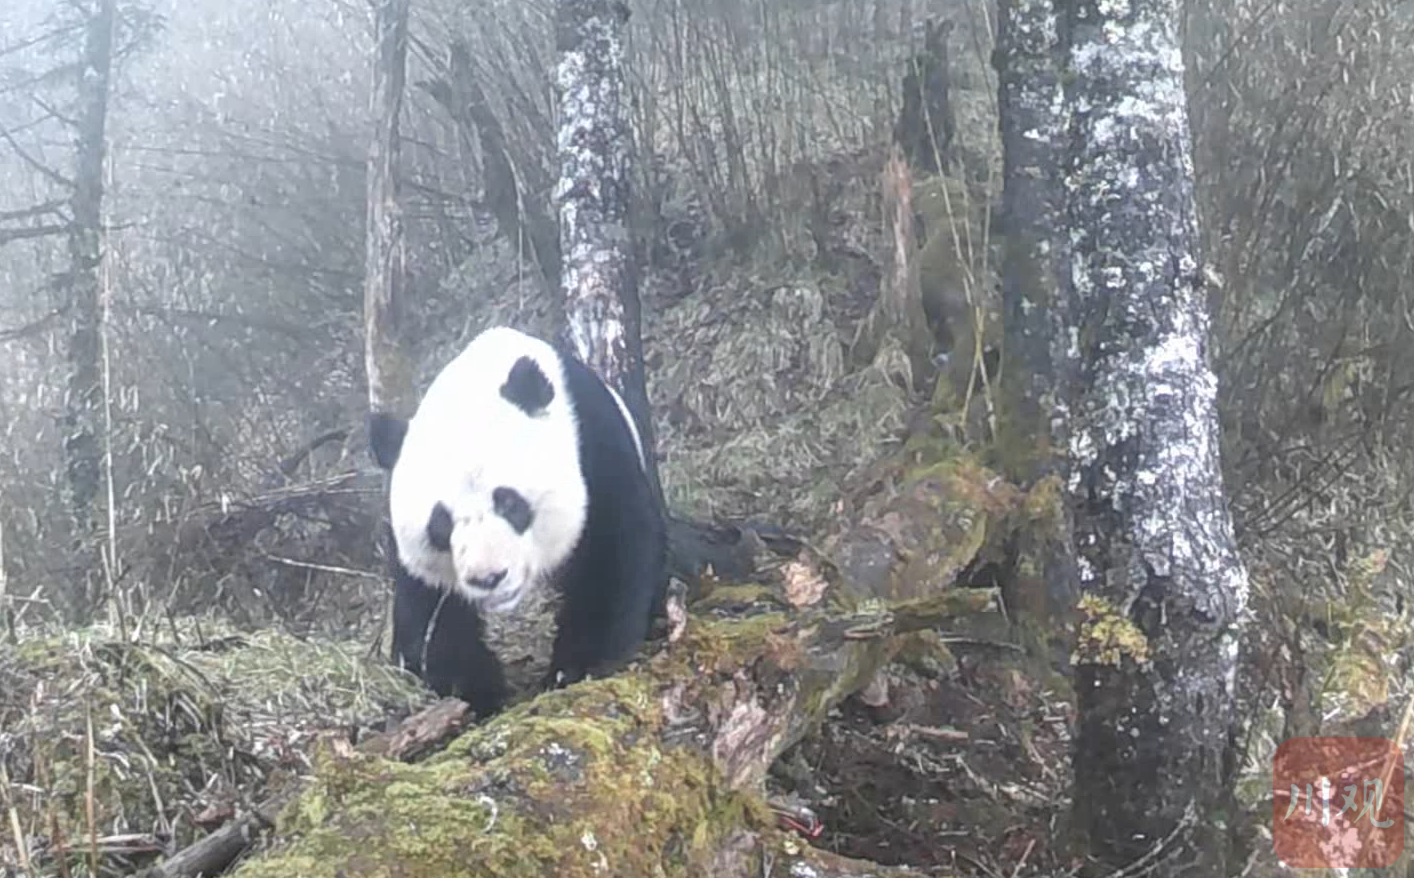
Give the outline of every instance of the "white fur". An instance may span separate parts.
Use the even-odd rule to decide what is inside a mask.
[[[390,483],[390,516],[400,558],[407,571],[430,585],[453,589],[491,612],[508,612],[568,559],[584,530],[587,512],[587,494],[578,456],[576,417],[557,351],[543,341],[506,327],[494,327],[480,334],[434,378],[410,422]],[[532,357],[549,381],[555,394],[547,409],[532,418],[499,394],[512,366],[522,356]],[[492,491],[503,485],[521,493],[535,514],[532,525],[521,535],[493,510]],[[452,512],[451,553],[436,552],[427,542],[426,527],[430,513],[439,501]],[[475,587],[467,582],[505,570],[505,579],[493,590]]]
[[[638,455],[640,464],[646,472],[647,468],[642,444],[636,424],[625,402],[614,388],[606,383],[605,385],[616,403],[633,439]]]

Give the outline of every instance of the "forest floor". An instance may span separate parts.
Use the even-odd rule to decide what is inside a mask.
[[[776,773],[783,784],[809,801],[812,788],[823,830],[814,843],[837,853],[886,864],[992,878],[1050,871],[1061,856],[1047,848],[1055,820],[1068,809],[1070,725],[1070,698],[1051,690],[1027,668],[1027,662],[1007,644],[962,639],[948,645],[956,664],[921,674],[902,661],[892,665],[890,705],[873,709],[852,698],[816,735],[805,740],[783,759]]]

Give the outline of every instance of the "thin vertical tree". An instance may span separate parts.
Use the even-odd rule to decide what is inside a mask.
[[[1068,391],[1068,484],[1086,623],[1082,628],[1076,682],[1080,719],[1075,754],[1075,814],[1090,855],[1111,868],[1145,862],[1154,875],[1225,875],[1235,675],[1249,582],[1236,546],[1220,468],[1215,376],[1209,358],[1210,318],[1200,270],[1199,232],[1180,32],[1180,0],[1061,0],[1056,7],[1069,32],[1067,100],[1071,133],[1067,172],[1073,286],[1064,312],[1064,341],[1075,346],[1077,374]]]
[[[412,371],[403,345],[400,321],[406,280],[403,218],[400,204],[397,171],[400,152],[400,124],[405,88],[410,0],[380,0],[374,8],[375,48],[372,75],[371,112],[373,131],[367,159],[366,190],[364,307],[365,367],[369,412],[405,412],[412,403]],[[384,623],[378,642],[392,622],[393,592],[390,588],[386,599]],[[386,540],[392,534],[380,531]],[[386,491],[389,478],[382,480]]]
[[[411,378],[400,343],[399,314],[405,287],[404,228],[398,193],[397,169],[400,150],[400,120],[405,90],[409,0],[380,0],[374,11],[375,54],[372,75],[371,112],[374,130],[367,159],[364,298],[365,320],[365,367],[370,411],[392,411],[407,403],[411,390]]]
[[[69,264],[66,310],[68,317],[68,371],[64,410],[66,479],[74,551],[82,568],[79,580],[85,593],[69,595],[76,613],[84,616],[95,604],[97,584],[101,579],[96,506],[102,479],[102,353],[100,341],[101,303],[101,271],[104,241],[103,214],[105,156],[117,10],[115,0],[97,0],[84,6],[84,43],[77,71],[77,101],[74,125],[75,163],[69,198],[70,218],[67,228]]]
[[[1003,444],[1007,447],[1035,450],[1009,462],[1019,480],[1028,481],[1053,470],[1064,447],[1066,384],[1072,373],[1060,323],[1070,291],[1070,251],[1063,180],[1069,140],[1069,112],[1063,89],[1067,25],[1053,0],[1004,0],[999,9],[998,30],[999,120],[1003,151],[1003,224],[1006,248],[1002,269],[1005,368],[1002,373],[1004,429],[1012,433]]]
[[[1064,477],[1068,406],[1074,378],[1074,355],[1063,325],[1071,294],[1070,245],[1064,177],[1072,116],[1063,89],[1068,24],[1053,0],[1007,0],[999,6],[998,34],[999,120],[1003,151],[1003,224],[1006,248],[1002,268],[1004,319],[1004,362],[1001,375],[999,442],[1010,477],[1029,488],[1050,480],[1044,495],[1054,498],[1051,527],[1033,527],[1020,534],[1021,549],[1039,562],[1018,572],[1017,594],[1029,597],[1021,611],[1038,610],[1040,626],[1063,652],[1071,643],[1068,621],[1073,613],[1077,584],[1069,508],[1055,487]]]

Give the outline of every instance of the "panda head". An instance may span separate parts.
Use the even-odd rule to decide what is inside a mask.
[[[481,333],[435,377],[412,418],[406,421],[381,412],[370,417],[370,447],[379,466],[390,472],[389,511],[399,561],[409,573],[432,586],[456,591],[492,613],[510,611],[568,560],[584,530],[588,497],[580,468],[575,414],[558,354],[547,343],[508,328],[498,327]]]

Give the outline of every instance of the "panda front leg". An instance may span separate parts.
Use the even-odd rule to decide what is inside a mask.
[[[508,688],[500,661],[485,643],[483,621],[473,605],[460,597],[426,585],[399,568],[395,573],[393,636],[393,653],[403,666],[420,678],[440,697],[456,697],[466,702],[478,717],[485,718],[500,711],[508,697]],[[430,637],[426,636],[435,618]]]
[[[550,671],[542,681],[542,688],[549,689],[571,684],[591,674],[599,678],[612,673],[633,657],[648,635],[655,598],[662,587],[664,542],[661,529],[653,527],[652,522],[643,522],[639,529],[626,531],[636,535],[630,544],[605,557],[588,557],[573,565],[563,586],[563,598],[557,617],[557,630]]]

